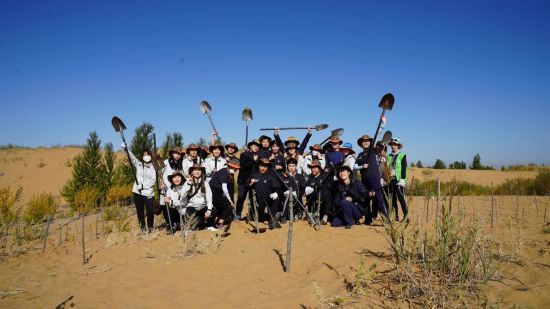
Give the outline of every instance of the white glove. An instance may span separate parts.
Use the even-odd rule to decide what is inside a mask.
[[[398,186],[405,187],[406,185],[406,181],[405,179],[401,179],[397,184]]]
[[[124,149],[127,147],[125,142],[122,142],[121,144],[121,148]]]
[[[278,198],[278,194],[275,192],[271,194],[270,193],[270,197],[272,200],[276,200]]]
[[[385,186],[385,182],[383,178],[380,179],[381,186]]]
[[[287,197],[289,196],[289,190],[288,190],[284,192],[284,196]]]
[[[308,195],[312,194],[314,191],[314,189],[312,187],[308,186],[305,188],[305,194]]]

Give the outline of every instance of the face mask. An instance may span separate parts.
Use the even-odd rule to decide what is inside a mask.
[[[318,156],[319,154],[319,152],[317,151],[312,151],[312,155],[314,156]]]
[[[147,163],[149,163],[151,160],[151,156],[147,155],[143,156],[143,161]]]

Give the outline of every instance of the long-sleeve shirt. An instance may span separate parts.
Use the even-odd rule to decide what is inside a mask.
[[[342,181],[337,181],[336,185],[334,197],[334,204],[336,207],[340,207],[343,200],[347,197],[351,197],[353,203],[363,206],[364,200],[368,198],[368,191],[365,187],[360,181],[356,180],[351,180],[349,184],[346,184]]]
[[[381,174],[380,167],[378,163],[377,157],[375,153],[371,153],[369,157],[369,152],[373,152],[370,147],[369,149],[360,153],[357,158],[354,168],[354,170],[359,170],[361,175],[361,181],[366,188],[370,190],[377,190],[381,188],[381,182],[380,184]],[[368,168],[364,169],[363,164],[369,164]],[[368,156],[368,161],[366,160]]]
[[[311,133],[307,133],[303,140],[297,149],[297,151],[299,154],[303,154],[312,135]],[[288,151],[288,147],[287,149],[281,139],[279,134],[274,134],[274,137],[277,143],[281,149],[285,149],[285,152]]]
[[[257,171],[257,162],[253,159],[254,155],[258,155],[247,150],[247,152],[242,153],[240,157],[240,168],[237,181],[240,185],[246,183],[252,173]]]
[[[226,161],[224,158],[220,157],[209,156],[209,157],[205,159],[202,165],[205,169],[206,175],[207,180],[209,181],[215,173],[225,167]]]
[[[187,207],[191,207],[196,209],[198,211],[206,207],[211,211],[213,207],[212,198],[212,192],[209,183],[205,181],[201,183],[194,183],[190,184],[186,181],[183,187],[183,191],[184,197],[188,197],[188,202]],[[202,187],[204,185],[204,193]]]
[[[185,178],[187,178],[189,175],[189,168],[193,166],[194,165],[202,165],[204,161],[201,157],[197,156],[197,157],[193,159],[191,156],[189,156],[185,158],[182,163],[183,171],[182,171]]]
[[[263,201],[267,200],[272,193],[279,191],[281,185],[277,177],[274,173],[267,172],[263,174],[258,173],[260,172],[254,172],[249,178],[246,184],[255,190],[258,201]],[[259,180],[251,186],[250,185],[250,179],[254,179]]]
[[[130,151],[128,150],[131,160],[132,164],[136,171],[137,185],[135,181],[133,182],[132,192],[138,194],[151,198],[154,197],[154,190],[153,188],[156,182],[156,172],[152,163],[144,163],[137,159],[135,155]]]
[[[322,169],[324,170],[326,166],[326,160],[324,155],[323,154],[319,154],[319,156],[315,157],[310,153],[303,157],[302,163],[300,167],[301,172],[306,176],[312,175],[311,174],[311,169],[307,166],[310,165],[314,160],[318,160],[320,164]]]
[[[282,190],[284,191],[288,190],[287,187],[293,189],[297,196],[300,200],[305,193],[306,181],[304,175],[297,173],[293,175],[289,174],[282,174],[282,178],[284,185],[282,186]]]
[[[231,202],[233,201],[234,187],[232,181],[232,179],[228,173],[227,168],[223,168],[216,173],[209,182],[209,184],[212,190],[213,198],[216,200],[220,199],[224,197]]]

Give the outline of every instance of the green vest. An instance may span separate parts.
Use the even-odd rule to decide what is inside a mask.
[[[397,181],[401,180],[402,170],[402,160],[406,153],[400,152],[397,155],[395,169],[395,176]],[[387,154],[387,163],[390,168],[393,168],[393,163],[391,154]],[[405,180],[407,179],[408,173],[408,167],[407,165],[405,172],[405,176],[406,174]]]

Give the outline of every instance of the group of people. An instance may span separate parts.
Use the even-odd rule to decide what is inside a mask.
[[[248,143],[247,147],[239,154],[240,150],[235,143],[224,145],[215,142],[217,131],[213,133],[208,150],[191,143],[185,150],[178,147],[170,150],[163,169],[156,171],[152,161],[153,154],[146,150],[139,159],[130,152],[131,161],[136,170],[136,178],[132,190],[139,223],[143,231],[153,229],[154,217],[153,205],[157,175],[162,175],[159,188],[160,204],[167,228],[171,234],[193,220],[193,229],[227,230],[232,221],[247,220],[266,222],[270,228],[278,228],[288,220],[308,219],[312,224],[329,224],[334,227],[350,228],[356,224],[370,224],[380,215],[382,220],[399,220],[397,202],[401,205],[403,219],[407,218],[407,205],[404,193],[407,182],[408,165],[402,142],[397,138],[392,138],[388,145],[392,149],[387,153],[387,146],[379,142],[375,146],[370,135],[363,135],[356,141],[362,152],[356,154],[351,143],[344,143],[339,136],[332,136],[324,146],[317,144],[309,147],[309,153],[305,152],[313,131],[311,127],[301,142],[293,136],[283,142],[276,128],[273,138],[265,135]],[[242,212],[248,198],[249,206],[245,217]],[[289,210],[292,205],[295,215],[291,219]],[[392,206],[392,219],[387,206]]]

